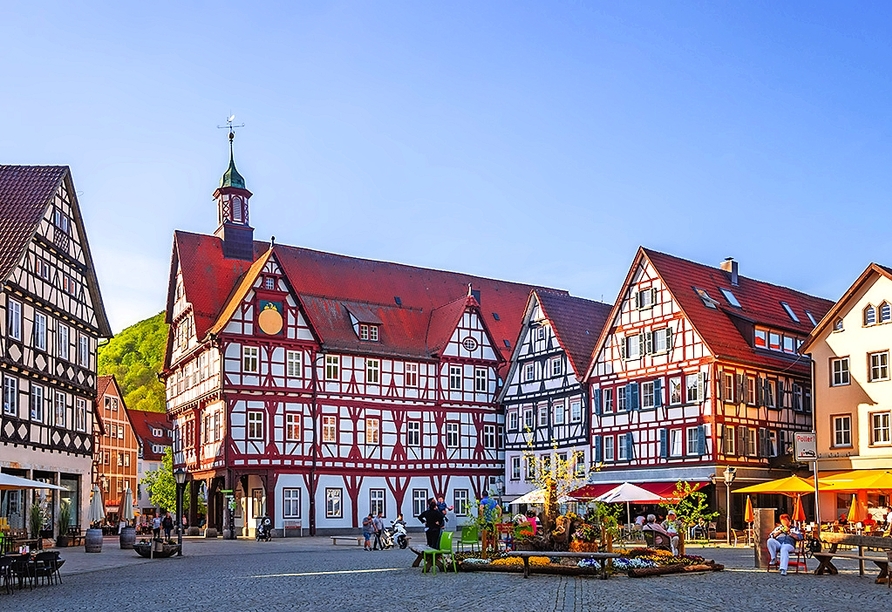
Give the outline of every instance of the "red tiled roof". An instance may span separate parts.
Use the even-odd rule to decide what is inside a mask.
[[[473,297],[465,296],[445,305],[435,309],[431,312],[429,318],[430,322],[427,332],[427,343],[428,351],[432,354],[439,354],[445,348],[461,318],[468,307],[476,308],[477,304]]]
[[[96,397],[98,402],[101,397],[105,394],[108,387],[110,383],[114,380],[114,376],[110,375],[101,375],[97,377],[97,388]]]
[[[816,321],[820,320],[833,305],[831,301],[794,290],[738,275],[738,286],[732,286],[726,271],[641,247],[640,254],[648,258],[689,320],[716,357],[785,368],[790,367],[796,356],[786,357],[781,353],[753,348],[750,338],[744,338],[734,322],[735,317],[755,324],[798,333],[804,340],[814,327],[805,312],[811,312]],[[717,308],[709,308],[695,291],[695,287],[706,291],[717,304]],[[731,305],[719,289],[730,290],[740,303],[740,309]],[[788,303],[800,321],[794,321],[786,312],[780,302]],[[796,366],[808,370],[807,363]]]
[[[158,461],[162,460],[162,455],[153,451],[152,444],[167,446],[172,446],[172,438],[167,436],[157,437],[153,434],[152,428],[161,428],[165,434],[173,428],[165,413],[160,413],[127,409],[128,416],[135,433],[142,445],[143,459],[151,461]]]
[[[551,323],[558,340],[566,352],[574,370],[579,377],[585,376],[591,361],[594,348],[611,312],[612,305],[563,294],[539,290],[536,294],[543,311]]]

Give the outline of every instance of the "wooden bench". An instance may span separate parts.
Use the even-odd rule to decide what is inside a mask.
[[[872,561],[879,569],[879,574],[876,579],[877,583],[888,583],[890,557],[892,557],[892,552],[888,553],[886,558],[872,556],[831,552],[817,552],[813,554],[820,564],[814,572],[817,576],[825,574],[834,575],[838,574],[838,570],[831,561],[835,558],[840,559],[849,559],[862,561]]]
[[[840,533],[821,532],[820,537],[822,542],[830,545],[828,550],[813,553],[814,557],[819,560],[819,565],[813,572],[817,575],[827,574],[832,575],[838,574],[838,570],[832,563],[832,558],[847,558],[859,561],[859,575],[864,576],[864,561],[872,561],[881,570],[875,582],[890,584],[889,573],[889,565],[892,561],[892,537],[862,536]],[[886,554],[886,558],[875,556],[868,556],[863,553],[865,548],[877,550]],[[843,553],[838,552],[838,546],[851,546],[857,548],[857,554]]]
[[[285,520],[283,526],[283,537],[290,537],[296,535],[302,537],[303,535],[302,520]]]
[[[364,541],[363,537],[352,536],[342,535],[334,535],[330,536],[333,545],[337,545],[338,541],[343,542],[350,544],[355,544],[362,547]]]
[[[508,553],[508,556],[522,558],[524,563],[524,578],[528,578],[530,572],[529,557],[546,557],[589,558],[599,561],[601,578],[608,579],[607,568],[607,564],[608,560],[621,557],[618,553],[587,552],[538,551],[537,551],[513,551]]]

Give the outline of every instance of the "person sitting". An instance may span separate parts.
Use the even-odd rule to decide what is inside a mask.
[[[670,510],[665,521],[663,521],[662,526],[670,537],[670,544],[673,555],[677,556],[679,553],[680,534],[682,529],[682,524],[677,518],[677,516],[674,510]]]
[[[803,535],[799,529],[791,524],[791,517],[787,514],[781,514],[779,518],[781,524],[772,531],[767,542],[767,547],[770,554],[770,560],[769,565],[776,563],[778,558],[778,552],[780,552],[780,558],[778,566],[781,575],[786,575],[789,563],[789,559],[790,553],[794,551],[797,543],[803,539]]]
[[[653,539],[653,547],[658,548],[671,549],[671,536],[664,528],[661,524],[656,522],[656,516],[648,513],[646,522],[642,529],[643,533],[651,532]],[[646,534],[645,539],[648,539]]]
[[[532,535],[536,535],[538,531],[538,519],[534,510],[531,509],[527,511],[527,520],[530,525],[532,529]]]

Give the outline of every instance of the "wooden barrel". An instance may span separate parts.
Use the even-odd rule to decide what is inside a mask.
[[[101,552],[102,548],[103,534],[101,529],[87,529],[85,539],[85,552]]]
[[[134,527],[123,527],[119,536],[120,548],[122,549],[133,549],[136,538],[136,531]]]

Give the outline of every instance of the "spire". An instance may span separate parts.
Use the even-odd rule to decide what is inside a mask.
[[[230,150],[230,158],[229,167],[223,175],[221,180],[220,187],[234,187],[244,189],[246,189],[244,178],[240,174],[236,168],[234,161],[233,144],[235,134],[232,125],[230,124],[229,138]]]

